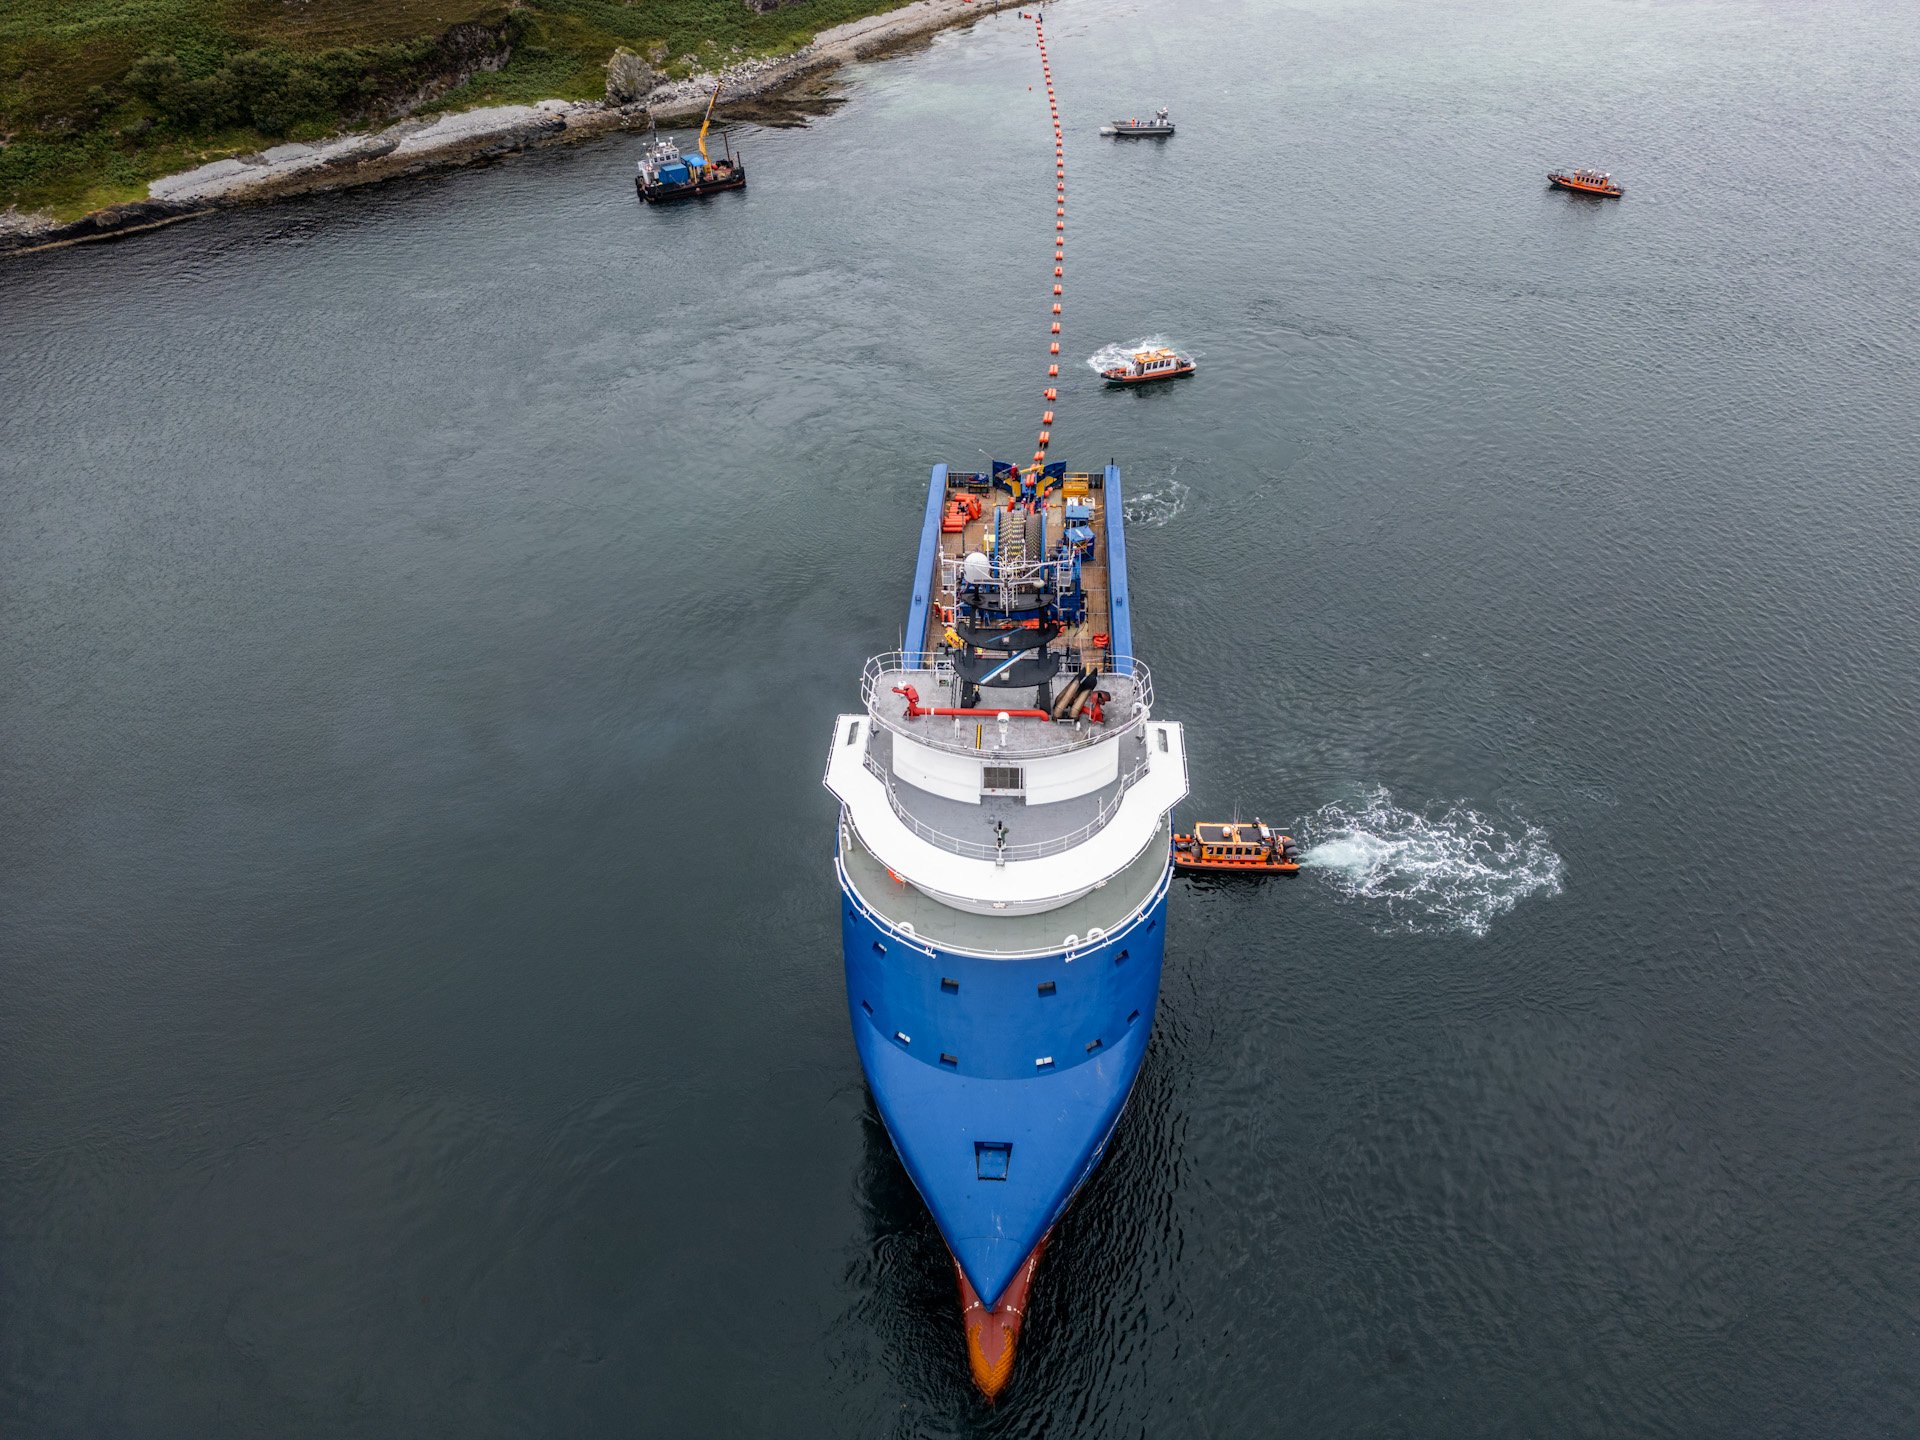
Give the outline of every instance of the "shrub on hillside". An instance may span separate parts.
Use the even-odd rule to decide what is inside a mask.
[[[281,135],[298,122],[359,115],[382,92],[405,86],[437,53],[432,40],[386,46],[338,48],[302,55],[274,49],[249,50],[212,61],[197,61],[170,53],[143,55],[127,72],[125,88],[149,104],[165,121],[182,130],[197,132],[246,125],[266,135]]]

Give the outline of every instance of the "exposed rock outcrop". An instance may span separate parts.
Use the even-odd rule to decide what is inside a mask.
[[[617,48],[608,61],[605,91],[607,103],[614,105],[630,104],[642,100],[660,83],[661,77],[646,60],[625,46]]]

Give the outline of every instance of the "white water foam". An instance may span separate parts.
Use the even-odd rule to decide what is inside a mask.
[[[1146,527],[1157,528],[1165,525],[1186,509],[1193,489],[1187,485],[1170,477],[1152,488],[1126,495],[1124,505],[1125,522],[1131,527]]]
[[[1564,863],[1544,831],[1524,822],[1506,829],[1460,802],[1425,815],[1400,807],[1383,787],[1364,796],[1358,807],[1330,804],[1301,824],[1302,865],[1324,875],[1348,896],[1377,904],[1388,917],[1387,929],[1410,933],[1453,931],[1485,936],[1495,919],[1532,895],[1555,896],[1563,890]]]
[[[1138,351],[1151,348],[1174,348],[1174,342],[1162,335],[1154,335],[1118,344],[1110,344],[1102,347],[1087,359],[1087,364],[1097,375],[1130,359]]]

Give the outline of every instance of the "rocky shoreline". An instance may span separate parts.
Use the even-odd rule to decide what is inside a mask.
[[[375,183],[466,164],[517,151],[698,117],[706,104],[716,77],[702,75],[654,86],[642,98],[626,103],[547,100],[534,104],[497,106],[396,123],[378,131],[273,147],[254,155],[225,159],[152,181],[147,199],[111,206],[64,224],[44,215],[0,214],[0,255],[22,253],[154,228],[226,208]],[[872,56],[931,33],[1018,4],[1022,0],[913,0],[897,9],[822,31],[809,46],[782,60],[749,60],[719,73],[728,100],[772,95],[849,61]]]

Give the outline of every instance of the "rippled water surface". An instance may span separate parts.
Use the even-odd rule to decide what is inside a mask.
[[[1176,887],[1159,1027],[1129,1118],[1044,1262],[1016,1385],[994,1410],[968,1389],[951,1269],[866,1099],[843,1008],[822,757],[863,655],[896,642],[928,465],[1029,450],[1043,382],[1052,178],[1032,30],[1011,13],[839,78],[847,104],[805,129],[743,132],[751,192],[643,213],[627,137],[425,181],[227,216],[0,266],[0,1434],[14,1436],[665,1435],[1909,1436],[1920,1432],[1920,842],[1920,505],[1917,11],[1905,3],[1057,0],[1047,24],[1069,137],[1069,257],[1056,456],[1126,468],[1140,648],[1192,748],[1192,818],[1252,812],[1294,825],[1316,863],[1287,884]],[[1082,361],[1102,346],[1158,334],[1201,354],[1199,377],[1154,391],[1105,393]],[[1607,165],[1629,185],[1614,205],[1548,192],[1551,164]],[[1097,124],[1166,102],[1182,126],[1171,144],[1099,142]]]

